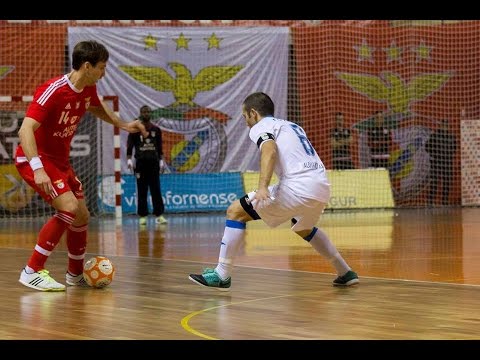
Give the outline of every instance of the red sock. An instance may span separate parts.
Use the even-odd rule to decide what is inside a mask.
[[[67,234],[68,262],[68,272],[72,275],[77,275],[82,274],[83,270],[83,266],[86,249],[87,237],[87,231],[88,225],[87,224],[79,226],[70,225],[67,230]]]
[[[34,251],[27,264],[31,268],[36,271],[42,270],[48,258],[55,247],[59,242],[63,234],[67,228],[74,220],[75,214],[64,211],[58,211],[55,215],[47,221],[41,229],[38,236],[37,243],[34,249]]]

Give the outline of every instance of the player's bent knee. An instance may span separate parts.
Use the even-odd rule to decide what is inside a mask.
[[[60,211],[64,211],[77,215],[79,211],[80,205],[79,200],[70,192],[68,192],[61,195],[53,200],[52,204],[56,210]]]
[[[311,228],[313,229],[308,229],[295,231],[295,233],[305,240],[305,241],[310,242],[310,241],[318,230],[316,227]]]
[[[77,204],[69,204],[61,209],[64,211],[66,211],[70,213],[75,214],[75,217],[77,217],[79,208]]]
[[[88,223],[90,219],[90,212],[84,207],[80,207],[76,214],[75,222],[78,224],[88,224]]]
[[[241,215],[245,213],[245,212],[240,204],[240,202],[241,201],[237,200],[230,204],[231,205],[227,208],[226,215],[228,219],[230,219],[241,220],[238,218],[243,216]]]

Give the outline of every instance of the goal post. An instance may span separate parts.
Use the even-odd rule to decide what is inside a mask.
[[[122,202],[121,195],[122,197],[121,174],[121,144],[120,129],[117,127],[113,127],[113,137],[114,171],[115,183],[114,187],[115,199],[115,217],[118,219],[122,218]],[[104,101],[110,101],[112,105],[112,108],[116,116],[119,116],[119,100],[117,96],[105,96],[101,99]],[[103,194],[99,194],[99,199],[100,197]]]

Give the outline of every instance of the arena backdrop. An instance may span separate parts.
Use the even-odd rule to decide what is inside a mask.
[[[98,83],[99,95],[117,95],[120,100],[120,117],[129,120],[138,116],[140,106],[149,105],[153,110],[152,122],[156,124],[164,131],[164,157],[172,172],[199,173],[258,170],[258,151],[249,138],[245,121],[241,115],[241,104],[245,97],[253,91],[262,91],[270,94],[276,105],[276,116],[285,118],[287,107],[288,50],[289,29],[285,27],[194,27],[188,28],[160,27],[68,27],[68,42],[70,52],[78,41],[92,39],[106,45],[110,53],[106,77]],[[184,148],[192,144],[196,146],[195,156],[185,156]],[[126,162],[126,151],[122,151],[122,173],[128,173]],[[127,133],[121,132],[121,144],[126,144]],[[113,161],[110,169],[105,169],[106,173],[113,173]]]

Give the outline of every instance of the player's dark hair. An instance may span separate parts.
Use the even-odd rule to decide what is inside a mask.
[[[244,109],[248,112],[253,109],[258,112],[260,116],[264,117],[269,116],[274,116],[274,104],[271,98],[266,94],[262,92],[257,92],[251,94],[247,96],[243,103]]]
[[[109,53],[105,46],[95,41],[91,40],[92,41],[82,41],[76,44],[73,51],[72,56],[72,68],[78,71],[83,63],[88,62],[95,67],[98,62],[107,62],[109,58]]]

